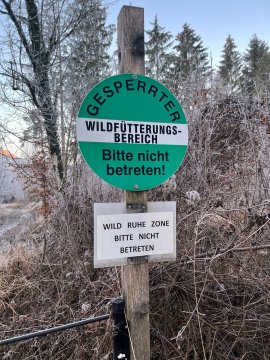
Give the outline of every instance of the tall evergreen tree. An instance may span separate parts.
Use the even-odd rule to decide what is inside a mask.
[[[168,51],[172,44],[172,36],[170,32],[165,31],[165,27],[161,27],[159,24],[157,15],[156,15],[153,22],[149,23],[152,25],[152,29],[145,32],[149,36],[149,40],[145,43],[146,47],[146,54],[147,58],[146,69],[146,74],[160,81],[166,81],[167,76],[170,63],[171,55]]]
[[[87,92],[101,80],[110,75],[111,66],[111,57],[108,52],[111,44],[114,30],[114,25],[106,25],[107,8],[103,4],[103,0],[90,0],[88,13],[83,22],[81,22],[80,26],[76,27],[65,43],[61,46],[62,52],[62,88],[60,93],[62,97],[58,103],[64,103],[64,107],[61,112],[62,116],[66,119],[70,119],[69,126],[67,123],[63,132],[65,138],[66,148],[71,150],[67,155],[65,159],[66,163],[71,159],[76,160],[77,148],[69,146],[71,144],[76,144],[75,133],[75,120],[80,105]],[[85,7],[86,0],[73,0],[73,5],[70,9],[70,16],[77,11]]]
[[[101,0],[91,0],[88,16],[84,20],[75,30],[68,39],[67,44],[68,51],[66,60],[68,65],[66,76],[69,83],[74,80],[74,86],[79,87],[77,90],[84,96],[84,92],[108,75],[110,59],[108,51],[112,41],[112,37],[114,29],[112,25],[106,26],[106,7],[103,5]],[[83,8],[86,0],[74,0],[74,7],[70,10],[76,12],[76,8]]]
[[[239,84],[239,80],[241,75],[241,58],[240,54],[237,50],[234,40],[229,34],[225,42],[218,72],[221,77],[224,81],[224,82],[230,86],[233,91],[237,88],[237,84]]]
[[[191,76],[196,77],[207,74],[209,70],[209,63],[207,50],[204,46],[200,36],[196,34],[194,30],[186,23],[185,23],[181,32],[176,35],[176,45],[174,46],[175,52],[173,64],[173,71],[174,75],[183,80],[188,80]]]
[[[257,90],[263,87],[268,80],[270,72],[270,53],[268,44],[264,41],[258,39],[257,35],[253,35],[250,41],[247,49],[244,55],[245,67],[243,72],[248,90],[253,91]]]

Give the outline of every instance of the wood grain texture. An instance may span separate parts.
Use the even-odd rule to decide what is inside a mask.
[[[149,274],[148,263],[144,263],[142,264],[123,266],[123,284],[124,296],[126,304],[126,315],[129,329],[130,339],[130,360],[150,360],[150,339],[149,316]]]
[[[144,74],[145,72],[145,62],[144,29],[144,10],[143,8],[128,6],[123,6],[119,14],[118,19],[117,31],[118,45],[119,73],[121,74],[125,73]]]
[[[123,295],[125,300],[126,308],[125,307],[130,336],[130,360],[150,360],[150,337],[149,314],[149,270],[147,260],[142,256],[137,264],[131,264],[123,267],[122,272]],[[144,35],[144,9],[130,6],[123,6],[118,17],[118,29],[117,27],[118,39],[119,73],[145,74]],[[126,191],[126,204],[146,204],[147,200],[147,192],[134,192]]]

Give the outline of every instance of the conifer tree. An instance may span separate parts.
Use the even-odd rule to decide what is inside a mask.
[[[80,96],[84,97],[84,92],[89,90],[94,85],[108,75],[110,59],[108,51],[112,41],[112,37],[114,29],[112,25],[106,26],[106,7],[103,5],[101,0],[91,0],[89,13],[79,27],[77,27],[68,39],[67,44],[68,52],[65,61],[68,62],[68,68],[65,74],[68,82],[72,81],[77,88],[76,90],[83,94]],[[76,7],[84,8],[85,0],[76,0],[74,3],[74,11],[76,11]]]
[[[106,24],[107,9],[102,0],[91,0],[89,4],[88,14],[78,27],[76,27],[63,46],[62,56],[63,70],[62,83],[63,85],[61,91],[63,99],[62,100],[65,105],[63,110],[65,119],[70,119],[70,123],[66,126],[65,135],[66,148],[71,150],[67,154],[65,161],[67,164],[69,160],[76,161],[77,151],[77,147],[69,144],[76,144],[75,132],[74,125],[78,110],[83,99],[87,92],[100,81],[110,75],[111,67],[111,58],[108,52],[111,44],[114,30],[114,26]],[[85,7],[86,0],[73,0],[73,4],[70,16],[77,11]]]
[[[220,76],[226,84],[230,86],[231,90],[235,90],[240,79],[241,75],[241,58],[240,54],[237,50],[234,40],[229,34],[225,42],[218,72]]]
[[[209,71],[209,63],[207,50],[204,46],[200,36],[196,34],[194,30],[186,23],[185,23],[181,32],[176,35],[176,44],[174,47],[175,51],[173,65],[173,74],[179,79],[184,81],[192,77],[196,78],[197,77],[202,75],[206,75]]]
[[[254,34],[250,41],[247,49],[244,55],[245,67],[243,71],[245,82],[246,88],[251,92],[257,91],[261,88],[265,86],[269,78],[270,70],[270,53],[268,44],[264,41],[261,40]]]
[[[149,36],[149,40],[145,43],[146,47],[146,54],[147,58],[146,69],[146,73],[147,75],[156,79],[159,81],[163,81],[166,82],[168,71],[170,65],[171,55],[168,51],[172,44],[172,36],[170,32],[165,31],[165,27],[161,27],[159,24],[157,15],[156,15],[153,22],[149,23],[152,25],[152,29],[145,32]]]

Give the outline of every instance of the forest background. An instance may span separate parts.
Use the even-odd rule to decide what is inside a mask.
[[[239,52],[232,34],[227,36],[218,66],[214,68],[209,53],[200,36],[189,23],[184,23],[175,37],[160,23],[156,15],[146,31],[145,49],[146,57],[146,74],[160,81],[172,91],[182,104],[188,120],[190,137],[187,156],[176,177],[164,185],[149,191],[148,200],[173,200],[177,202],[177,262],[150,265],[151,338],[153,359],[267,359],[269,354],[269,324],[270,320],[269,285],[269,229],[270,199],[269,195],[270,73],[270,52],[268,43],[254,33],[244,53]],[[14,1],[0,0],[0,12],[6,31],[1,43],[1,67],[0,72],[1,100],[10,115],[1,118],[0,129],[1,146],[4,147],[12,131],[9,127],[10,121],[24,121],[23,133],[13,133],[21,144],[32,144],[27,164],[18,164],[14,158],[10,160],[20,177],[24,179],[30,202],[35,204],[31,217],[20,230],[4,234],[4,240],[11,244],[1,265],[0,295],[1,337],[73,321],[87,316],[107,313],[111,300],[121,294],[120,270],[116,268],[99,270],[93,268],[93,202],[123,201],[123,192],[104,183],[87,168],[78,151],[75,130],[76,114],[86,93],[101,80],[117,72],[118,55],[110,51],[116,26],[106,24],[107,5],[100,0],[41,1],[29,0]],[[75,330],[38,340],[0,349],[3,359],[109,359],[111,355],[111,323]]]

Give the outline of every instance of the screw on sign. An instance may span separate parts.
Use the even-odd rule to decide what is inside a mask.
[[[158,186],[174,174],[184,159],[188,143],[188,129],[184,113],[178,101],[171,92],[158,82],[143,75],[123,74],[110,77],[96,85],[85,98],[80,108],[77,120],[77,137],[82,155],[92,170],[104,180],[117,187],[132,191],[142,191]]]

